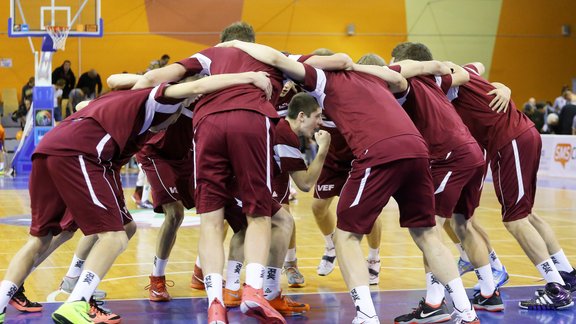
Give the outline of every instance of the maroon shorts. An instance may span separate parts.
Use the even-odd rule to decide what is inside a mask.
[[[236,203],[232,203],[225,207],[225,218],[229,225],[232,229],[234,233],[236,233],[246,228],[248,224],[247,222],[246,215],[242,211],[242,205],[240,201],[236,199]],[[272,217],[283,207],[277,201],[272,201]]]
[[[536,189],[537,172],[539,167],[542,143],[540,135],[534,127],[523,133],[511,142],[502,148],[495,154],[490,162],[493,178],[493,182],[497,197],[502,207],[502,219],[504,222],[522,219],[532,212],[532,208],[534,204]]]
[[[194,207],[192,175],[194,166],[192,159],[180,160],[176,161],[172,160],[166,160],[156,157],[148,157],[141,155],[137,155],[137,159],[145,173],[151,187],[152,198],[153,198],[154,211],[158,213],[164,213],[162,205],[178,201],[181,201],[186,208],[189,209]]]
[[[445,159],[441,160],[433,160],[431,163],[431,172],[434,184],[435,192],[435,205],[436,215],[447,218],[451,218],[452,214],[456,213],[464,215],[467,219],[471,218],[479,204],[481,189],[484,177],[485,162],[483,153],[477,143],[469,143],[456,148],[447,155]]]
[[[397,201],[400,213],[400,226],[405,227],[430,227],[435,226],[433,184],[428,159],[422,158],[398,160],[374,166],[363,165],[363,160],[354,161],[348,180],[342,190],[337,208],[337,227],[342,230],[360,234],[367,234],[371,232],[372,226],[392,196]]]
[[[67,208],[75,222],[85,235],[95,234],[110,231],[124,231],[124,218],[131,218],[124,204],[123,194],[117,170],[105,167],[92,158],[80,155],[76,156],[49,156],[38,154],[33,159],[29,185],[32,215],[30,234],[34,236],[57,235],[62,231],[61,224]]]
[[[348,178],[350,170],[350,167],[346,168],[341,168],[337,169],[325,167],[324,166],[317,181],[314,192],[314,198],[321,199],[327,199],[332,197],[339,196],[345,183]]]
[[[238,190],[243,205],[242,209],[245,214],[256,216],[272,216],[272,203],[271,184],[273,129],[269,120],[266,116],[247,110],[234,110],[205,116],[198,124],[195,130],[194,141],[195,163],[195,199],[198,213],[206,213],[226,206],[234,197],[230,187],[235,180],[238,184]]]

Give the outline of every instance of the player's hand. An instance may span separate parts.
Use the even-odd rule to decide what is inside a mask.
[[[266,72],[258,71],[260,72],[254,72],[253,77],[254,79],[252,83],[257,87],[263,90],[265,93],[267,100],[270,100],[272,96],[273,87],[269,78],[269,74]]]
[[[331,139],[331,134],[324,130],[318,130],[314,135],[315,140],[319,146],[320,147],[327,147],[330,145]]]
[[[230,40],[232,41],[228,41],[220,43],[214,46],[217,47],[235,47],[235,44],[239,41],[235,40]]]
[[[492,109],[492,110],[498,112],[496,113],[506,112],[510,101],[511,93],[510,89],[506,87],[501,87],[494,89],[487,93],[487,95],[493,95],[495,96],[489,105]]]

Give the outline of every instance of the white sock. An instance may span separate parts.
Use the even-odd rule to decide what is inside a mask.
[[[441,304],[441,303],[445,296],[445,291],[444,287],[435,277],[431,271],[426,274],[426,285],[427,287],[425,300],[428,305],[435,306]]]
[[[201,269],[201,266],[199,254],[196,259],[196,266]]]
[[[537,265],[536,266],[538,270],[547,283],[554,282],[558,283],[562,285],[565,285],[565,283],[558,271],[558,270],[551,259],[546,259],[548,260],[545,260],[541,263]]]
[[[470,261],[467,254],[464,249],[461,243],[456,243],[455,245],[459,252],[462,259],[463,260],[467,262],[471,262]]]
[[[353,288],[350,292],[352,298],[356,308],[356,317],[363,319],[372,318],[377,318],[377,316],[373,302],[371,296],[370,290],[368,286],[358,286],[360,287]]]
[[[72,302],[82,300],[89,301],[94,292],[99,284],[101,280],[98,275],[91,271],[87,270],[83,270],[80,275],[77,283],[66,302]]]
[[[18,288],[18,287],[15,283],[5,280],[3,280],[0,284],[0,312],[1,312],[5,309],[13,295],[17,292]]]
[[[369,248],[368,260],[379,260],[379,248],[375,249]]]
[[[212,273],[204,276],[204,281],[206,292],[208,296],[208,305],[211,305],[212,301],[216,298],[224,307],[223,300],[222,287],[222,283],[223,279],[221,274],[216,273]]]
[[[330,233],[332,234],[326,235],[324,237],[326,245],[326,249],[329,250],[329,256],[334,256],[336,251],[332,251],[335,249],[334,241],[333,240],[334,232]],[[330,254],[334,254],[334,255],[330,255]]]
[[[255,289],[261,289],[263,286],[265,268],[263,265],[255,263],[251,263],[246,266],[246,284],[249,285]]]
[[[68,271],[66,274],[67,277],[75,278],[77,277],[81,274],[85,260],[83,260],[74,255],[69,267]]]
[[[292,262],[296,261],[296,248],[291,248],[293,249],[288,249],[285,258],[285,262]]]
[[[164,276],[165,274],[165,269],[167,265],[168,259],[161,259],[156,256],[154,258],[154,262],[152,276]]]
[[[490,264],[474,269],[479,282],[481,290],[481,294],[485,297],[488,297],[492,295],[496,289],[494,281]]]
[[[471,305],[463,285],[463,282],[459,276],[448,283],[445,287],[449,293],[453,301],[454,305],[457,309],[462,311],[471,309]]]
[[[243,263],[237,261],[229,260],[227,266],[226,286],[225,288],[229,290],[236,291],[240,290],[240,276]]]
[[[562,249],[557,252],[551,255],[551,259],[558,270],[570,273],[574,270],[569,261],[564,253]]]
[[[492,250],[489,255],[490,264],[492,268],[498,270],[498,271],[502,271],[503,270],[503,266],[496,253],[495,250]]]
[[[5,162],[0,162],[0,170],[4,170]]]
[[[281,289],[280,290],[281,269],[273,267],[267,267],[264,282],[264,297],[268,300],[272,300],[277,297],[280,293]]]

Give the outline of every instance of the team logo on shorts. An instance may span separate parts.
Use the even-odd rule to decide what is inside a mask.
[[[317,190],[318,192],[329,191],[333,190],[335,186],[334,184],[326,184],[322,185],[317,185]]]
[[[572,145],[570,144],[564,143],[560,143],[556,145],[556,146],[554,154],[554,160],[555,162],[559,162],[565,168],[566,164],[570,161],[572,153]]]

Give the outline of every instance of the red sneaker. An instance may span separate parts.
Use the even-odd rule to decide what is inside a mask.
[[[202,269],[195,264],[194,267],[193,273],[191,279],[190,287],[194,289],[201,290],[205,290],[205,287],[203,279],[203,274]]]
[[[241,298],[242,294],[241,291],[241,287],[238,291],[231,290],[224,288],[223,291],[223,297],[225,306],[229,308],[239,307],[241,303]]]
[[[249,285],[245,284],[242,293],[242,301],[240,307],[241,311],[247,316],[255,318],[261,322],[269,324],[286,324],[285,320],[279,312],[275,310],[263,296],[263,290],[254,288]]]
[[[90,317],[94,323],[109,324],[117,324],[122,322],[122,319],[120,315],[115,314],[108,310],[102,307],[104,301],[98,301],[93,298],[91,298],[89,302],[90,307],[89,314]]]
[[[226,308],[222,304],[217,298],[212,301],[208,310],[208,324],[227,324],[228,322]]]
[[[167,284],[165,276],[149,276],[150,280],[150,284],[143,289],[149,290],[149,300],[156,302],[166,302],[171,300],[171,297],[167,290]],[[168,286],[172,287],[174,283],[170,280]]]
[[[270,305],[281,314],[284,316],[294,316],[301,315],[306,312],[310,310],[310,306],[305,303],[299,303],[284,295],[283,296],[281,292],[277,297],[269,301]]]

